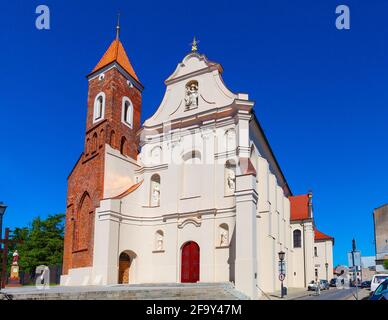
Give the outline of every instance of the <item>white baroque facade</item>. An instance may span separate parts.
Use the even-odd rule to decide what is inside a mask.
[[[199,282],[234,282],[237,289],[253,299],[257,298],[264,292],[273,292],[280,289],[278,258],[279,251],[285,251],[286,276],[284,283],[285,287],[305,286],[298,278],[303,264],[309,263],[308,270],[314,270],[314,260],[302,261],[293,246],[293,231],[296,225],[291,223],[289,198],[292,194],[277,161],[253,111],[254,102],[244,93],[234,93],[226,87],[221,77],[222,67],[196,52],[192,52],[186,56],[166,82],[166,90],[163,100],[152,117],[145,121],[139,133],[140,141],[140,151],[137,159],[133,159],[106,145],[104,159],[104,196],[95,212],[93,259],[92,267],[72,268],[61,279],[62,285],[118,284]],[[313,234],[312,226],[305,231]],[[313,248],[313,241],[307,245]]]

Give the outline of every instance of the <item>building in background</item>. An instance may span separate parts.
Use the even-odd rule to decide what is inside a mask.
[[[371,280],[373,275],[376,273],[376,257],[374,256],[368,256],[366,257],[361,257],[361,275],[362,281]]]
[[[388,271],[383,267],[384,260],[388,260],[388,203],[382,206],[375,209],[373,213],[374,223],[375,248],[376,254],[376,271],[381,272]]]
[[[296,287],[306,287],[308,283],[317,279],[321,279],[330,280],[333,276],[333,252],[334,238],[319,231],[315,225],[313,212],[312,191],[307,194],[290,196],[291,214],[291,226],[293,241],[292,245],[293,257],[293,280]]]

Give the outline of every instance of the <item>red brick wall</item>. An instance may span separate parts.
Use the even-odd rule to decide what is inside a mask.
[[[119,150],[122,137],[125,137],[128,142],[128,147],[124,154],[136,159],[138,144],[136,134],[140,127],[141,106],[142,102],[141,92],[134,87],[130,88],[127,83],[127,79],[115,68],[105,72],[105,78],[100,81],[97,77],[89,82],[88,104],[87,121],[87,134],[90,130],[92,131],[96,124],[93,125],[93,116],[94,102],[95,98],[100,92],[104,92],[106,97],[105,112],[105,117],[108,121],[106,130],[108,139],[106,140],[108,144],[110,134],[114,129],[115,135],[115,140],[113,143],[112,147]],[[131,100],[134,107],[133,122],[133,128],[132,130],[126,125],[121,122],[122,103],[122,99],[126,96]]]
[[[115,68],[105,72],[105,77],[102,81],[96,77],[89,81],[85,143],[84,151],[68,178],[67,204],[65,232],[63,274],[67,274],[70,268],[75,268],[92,266],[93,258],[94,218],[95,209],[103,197],[104,187],[104,165],[105,143],[109,144],[114,148],[119,150],[121,141],[124,136],[127,142],[124,155],[136,159],[138,144],[136,133],[140,128],[141,102],[141,92],[134,87],[130,88],[127,83],[127,79]],[[132,102],[134,108],[133,121],[133,130],[121,122],[122,99],[126,95]],[[104,119],[97,123],[93,124],[94,99],[102,90],[105,94],[105,112]],[[90,197],[92,205],[91,210],[81,210],[84,215],[80,218],[80,208],[83,197],[86,193]],[[76,241],[77,237],[74,233],[77,227],[79,239],[87,234],[88,240],[84,246],[77,245]],[[114,136],[113,141],[110,137],[113,130]]]

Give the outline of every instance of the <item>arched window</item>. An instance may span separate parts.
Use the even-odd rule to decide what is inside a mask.
[[[156,251],[160,251],[164,250],[164,232],[162,230],[158,230],[155,234],[155,249]]]
[[[103,119],[104,118],[105,106],[105,93],[101,92],[96,97],[94,103],[94,104],[93,123],[97,122]]]
[[[220,226],[219,224],[218,232],[219,230],[218,235],[219,238],[217,242],[220,247],[229,246],[229,228],[228,224],[224,223],[223,222]]]
[[[234,161],[235,160],[229,160],[225,163],[224,176],[225,195],[229,195],[234,194],[235,190],[236,178],[235,180],[236,174],[236,165]]]
[[[159,206],[160,204],[160,176],[157,174],[153,174],[150,181],[150,206]]]
[[[126,155],[127,151],[126,148],[127,150],[127,141],[125,137],[122,137],[120,145],[120,152],[122,155]]]
[[[128,97],[123,97],[122,102],[122,121],[123,123],[131,128],[133,127],[133,105],[131,101]]]
[[[297,229],[298,230],[294,230],[293,235],[293,247],[296,248],[301,248],[302,244],[301,246],[301,231]]]
[[[201,159],[201,155],[199,151],[190,151],[183,156],[183,162],[184,160],[183,169],[183,197],[190,197],[199,196],[201,189],[201,178],[198,173],[200,169]]]

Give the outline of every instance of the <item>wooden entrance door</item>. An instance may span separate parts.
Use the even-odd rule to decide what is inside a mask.
[[[118,283],[121,284],[125,284],[129,283],[129,271],[131,263],[131,259],[129,255],[126,253],[124,252],[120,254],[119,261],[119,276]]]
[[[181,283],[194,283],[199,281],[200,263],[200,249],[197,243],[193,241],[189,241],[182,247],[181,262]]]

